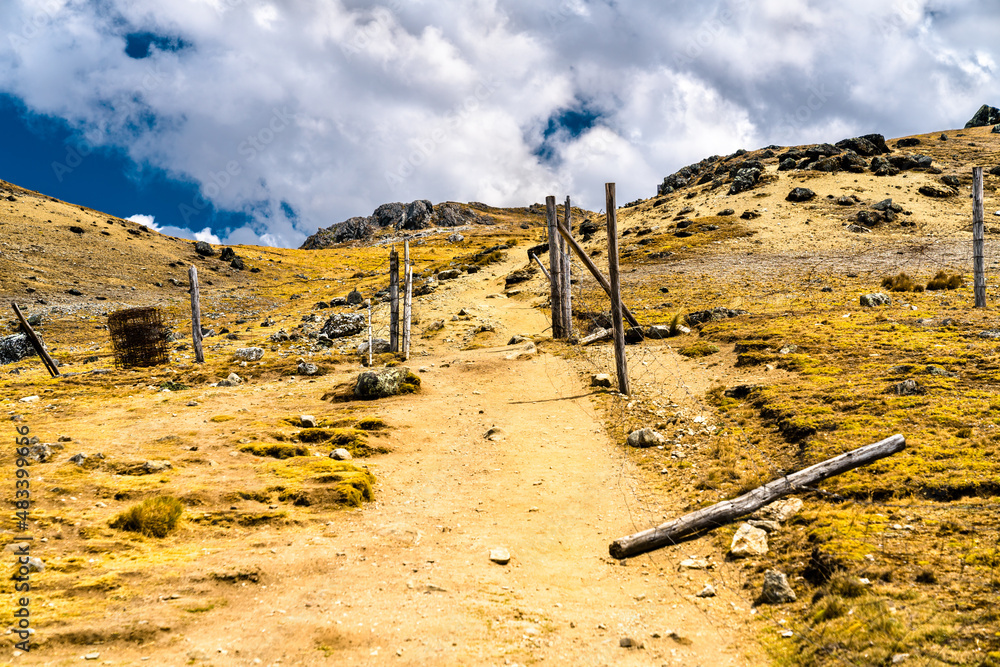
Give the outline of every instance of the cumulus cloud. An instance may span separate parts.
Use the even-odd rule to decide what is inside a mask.
[[[1000,7],[972,0],[815,0],[719,0],[697,3],[638,0],[488,0],[409,3],[393,0],[377,5],[349,0],[278,2],[263,0],[105,0],[97,4],[64,0],[9,0],[0,6],[0,91],[18,97],[31,112],[66,120],[90,145],[123,149],[135,164],[199,185],[199,195],[177,203],[171,220],[159,215],[164,233],[219,242],[296,246],[318,227],[370,212],[380,203],[420,198],[520,205],[567,193],[583,206],[601,210],[605,181],[616,181],[622,201],[653,194],[661,177],[704,156],[774,143],[830,141],[873,130],[890,136],[957,127],[983,102],[997,102],[995,27]],[[206,228],[210,208],[246,213],[248,225],[223,231]],[[150,35],[144,58],[131,58],[126,50],[135,35]],[[585,127],[552,127],[569,111],[579,111]]]
[[[126,218],[125,219],[142,225],[156,232],[161,232],[161,227],[155,224],[155,217],[151,215],[141,214],[135,214]]]

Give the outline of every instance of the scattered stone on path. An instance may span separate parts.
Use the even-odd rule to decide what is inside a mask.
[[[665,445],[665,441],[664,437],[656,431],[650,428],[645,428],[632,432],[627,439],[627,445],[636,448],[645,448]]]
[[[537,348],[534,342],[528,341],[516,350],[504,356],[506,360],[523,360],[532,358],[537,352]]]
[[[644,644],[630,637],[626,636],[621,638],[620,637],[619,645],[623,648],[629,648],[642,649]]]
[[[729,554],[734,558],[741,558],[751,556],[763,556],[768,552],[767,533],[762,529],[753,527],[748,523],[743,523],[738,529],[733,537]]]
[[[96,660],[100,658],[100,653],[98,652],[92,652],[94,653],[89,653],[84,655],[83,658],[86,660]]]
[[[591,387],[603,387],[612,388],[612,382],[609,374],[596,374],[592,375],[591,380]]]
[[[342,448],[338,448],[333,450],[330,455],[330,459],[331,458],[338,461],[343,461],[352,460],[352,456],[348,450]]]
[[[700,592],[696,594],[696,597],[703,598],[708,598],[715,597],[717,594],[716,590],[711,584],[707,584]]]
[[[495,563],[502,565],[508,564],[511,558],[509,551],[504,548],[495,548],[490,551],[490,560]]]
[[[242,378],[235,373],[231,373],[226,379],[219,382],[217,386],[222,387],[233,387],[243,383]]]
[[[788,582],[787,576],[783,573],[773,569],[769,569],[765,573],[761,596],[758,601],[767,604],[782,604],[796,601],[797,597]]]
[[[301,360],[297,367],[297,372],[301,375],[312,376],[316,375],[319,371],[319,367],[315,364],[309,363]]]
[[[707,559],[692,557],[681,561],[678,566],[678,569],[704,570],[713,569],[715,564],[710,563]]]

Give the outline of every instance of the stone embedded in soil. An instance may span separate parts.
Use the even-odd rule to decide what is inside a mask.
[[[345,461],[350,460],[353,458],[349,451],[343,448],[339,448],[332,451],[329,458],[340,461]]]
[[[646,448],[664,445],[665,441],[663,436],[651,428],[644,428],[633,432],[627,437],[627,445],[636,448]]]
[[[813,199],[816,195],[816,193],[810,189],[806,188],[796,187],[786,196],[786,200],[792,202],[804,202]]]
[[[863,307],[874,307],[886,305],[891,305],[892,301],[888,294],[882,293],[872,293],[870,294],[862,294],[860,297],[860,305]]]
[[[303,361],[298,364],[297,369],[298,374],[302,375],[311,376],[315,375],[319,372],[319,368],[316,364],[308,363]]]
[[[222,387],[233,387],[242,384],[243,380],[236,373],[231,373],[226,379],[219,382],[217,386]]]
[[[621,648],[634,648],[639,649],[643,648],[643,643],[634,639],[628,636],[620,638],[619,644]]]
[[[367,371],[359,375],[353,391],[355,397],[363,399],[383,398],[417,391],[421,383],[420,379],[408,367],[395,367]]]
[[[804,505],[803,501],[798,498],[787,498],[772,502],[754,513],[753,518],[774,521],[780,523],[784,523],[801,511]]]
[[[689,558],[681,561],[678,566],[679,569],[705,570],[714,568],[714,564],[710,563],[708,560],[699,558]]]
[[[317,428],[317,422],[316,418],[312,415],[300,415],[299,420],[301,428]]]
[[[495,563],[502,565],[508,564],[511,558],[509,551],[504,548],[495,548],[490,551],[490,560]]]
[[[234,350],[234,356],[240,360],[249,362],[258,361],[262,359],[264,355],[264,349],[259,347],[250,347]]]
[[[764,556],[768,551],[767,534],[764,530],[754,527],[747,523],[743,523],[736,532],[731,543],[730,554],[733,558],[741,558],[751,556]]]
[[[612,388],[612,382],[610,376],[607,374],[595,374],[591,376],[591,381],[590,385],[593,387],[603,387]]]
[[[758,601],[759,603],[772,604],[780,604],[794,602],[797,598],[795,593],[788,582],[787,576],[783,573],[777,570],[769,569],[765,573],[761,596]]]
[[[711,584],[707,584],[700,592],[696,594],[696,597],[702,598],[706,598],[715,597],[717,594],[716,590]]]

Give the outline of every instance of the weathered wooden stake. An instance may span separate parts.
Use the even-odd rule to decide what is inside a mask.
[[[389,298],[390,296],[390,329],[389,336],[390,352],[395,353],[399,352],[399,262],[398,253],[394,246],[390,253],[389,267],[390,279]]]
[[[551,278],[548,271],[546,269],[539,258],[535,255],[530,255],[531,259],[535,261],[538,265],[546,279],[546,280],[551,282]]]
[[[552,338],[557,339],[564,337],[563,312],[561,303],[563,291],[562,286],[561,256],[557,231],[558,223],[554,196],[547,196],[546,202],[549,248],[550,299],[552,326]]]
[[[45,349],[41,341],[20,310],[16,302],[12,301],[11,304],[16,315],[30,343],[38,354],[51,377],[56,377],[60,376],[57,365]]]
[[[566,338],[572,338],[573,319],[572,313],[571,257],[565,240],[560,233],[557,237],[559,241],[563,274],[562,286],[563,290],[562,300],[564,332]],[[572,228],[571,203],[569,195],[567,196],[564,209],[564,228],[570,232]]]
[[[197,363],[204,363],[204,356],[202,343],[203,337],[202,333],[200,309],[200,294],[196,267],[192,265],[189,269],[189,278],[191,299],[192,319],[192,328],[193,346],[195,353],[195,359]]]
[[[622,395],[630,395],[630,388],[625,351],[623,308],[621,296],[618,249],[616,209],[615,183],[606,183],[606,210],[608,242],[608,253],[611,305],[611,317],[614,330],[614,344],[619,391]]]
[[[413,267],[407,264],[404,268],[405,276],[404,299],[403,332],[403,361],[409,360],[411,340],[412,300]]]
[[[565,229],[560,225],[558,230],[563,237],[582,262],[610,297],[611,293],[611,287],[609,281],[600,271],[586,253],[584,249],[573,239],[569,231]],[[639,323],[629,309],[622,303],[623,313],[625,318],[635,329],[641,333],[641,329]]]
[[[749,514],[783,496],[826,479],[868,464],[901,451],[905,448],[905,438],[898,434],[877,443],[866,445],[770,482],[733,500],[727,500],[691,513],[680,518],[614,541],[609,547],[609,553],[613,558],[623,559],[673,544],[679,540],[727,523],[744,515]]]
[[[371,301],[369,298],[368,305],[368,366],[371,367],[373,362],[372,352],[373,344],[372,317],[372,308]]]
[[[973,252],[974,286],[975,308],[986,308],[986,282],[984,264],[984,208],[983,185],[983,167],[973,167]]]

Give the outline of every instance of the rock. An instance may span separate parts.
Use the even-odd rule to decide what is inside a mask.
[[[492,426],[484,435],[484,439],[491,441],[498,442],[504,440],[505,434],[504,430],[498,427]]]
[[[724,396],[740,400],[745,399],[759,389],[761,385],[746,384],[742,385],[737,385],[724,391]]]
[[[926,368],[927,374],[945,377],[956,377],[957,373],[951,372],[940,366],[932,365],[928,365]]]
[[[747,220],[751,220],[756,219],[761,217],[761,215],[758,211],[745,210],[740,216],[741,219]]]
[[[237,258],[237,256],[233,249],[229,247],[224,247],[221,252],[219,257],[220,261],[229,262]]]
[[[910,653],[900,653],[894,654],[891,658],[891,664],[901,664],[907,661],[910,657]]]
[[[881,216],[877,213],[864,210],[860,210],[856,216],[856,222],[867,227],[873,227],[878,225],[882,220]]]
[[[794,602],[797,598],[789,583],[785,574],[776,570],[770,569],[765,572],[764,582],[761,595],[757,602],[768,604],[780,604]]]
[[[297,373],[301,375],[312,376],[316,375],[319,371],[319,367],[315,364],[309,363],[303,361],[298,364],[297,369]]]
[[[703,323],[708,322],[726,319],[749,314],[747,311],[741,310],[729,309],[722,307],[717,307],[709,310],[697,311],[689,313],[684,318],[687,323],[692,326]]]
[[[874,135],[880,138],[878,144],[865,137],[858,137],[842,140],[836,143],[836,147],[852,151],[861,156],[871,157],[883,153],[889,152],[888,148],[885,144],[881,135]],[[881,150],[884,146],[885,150]]]
[[[196,253],[202,256],[210,257],[215,256],[216,252],[214,248],[208,243],[203,241],[199,241],[195,243],[194,249]]]
[[[533,341],[528,341],[515,351],[505,355],[504,359],[511,360],[522,360],[530,358],[537,353],[537,347]]]
[[[464,236],[458,233],[453,233],[447,237],[448,242],[455,244],[460,243],[464,240]]]
[[[363,301],[363,296],[360,291],[355,289],[348,294],[346,298],[346,303],[349,305],[360,305]]]
[[[342,448],[338,448],[331,451],[330,458],[335,460],[342,461],[352,460],[352,456],[348,450]]]
[[[892,301],[888,294],[882,293],[872,293],[870,294],[864,294],[860,296],[860,305],[863,307],[874,307],[887,305],[891,305]]]
[[[717,213],[719,217],[731,216],[735,215],[735,210],[731,208],[727,208]]]
[[[234,357],[243,361],[252,362],[261,360],[264,355],[264,349],[259,347],[250,347],[246,348],[241,348],[234,351]]]
[[[848,196],[839,196],[835,201],[836,204],[842,206],[852,206],[857,203],[854,199]]]
[[[69,461],[77,465],[78,466],[82,466],[85,461],[86,461],[87,457],[84,453],[79,453],[69,458]]]
[[[522,334],[516,334],[510,338],[507,344],[509,346],[515,345],[526,342],[530,341],[530,337]]]
[[[938,198],[945,198],[954,196],[959,193],[954,188],[943,186],[945,187],[927,184],[918,188],[919,193],[929,197]]]
[[[436,277],[438,281],[451,280],[458,278],[461,274],[461,270],[457,269],[450,269],[439,272]]]
[[[404,222],[406,214],[406,209],[405,205],[399,202],[392,202],[378,206],[373,213],[371,217],[373,224],[380,228],[390,228],[399,229]]]
[[[32,403],[40,401],[40,396],[35,395],[24,397],[19,399],[19,402],[26,403]]]
[[[944,185],[954,189],[960,188],[960,181],[957,175],[946,175],[941,177],[941,181]]]
[[[756,512],[753,516],[761,519],[775,521],[779,523],[785,523],[802,509],[804,505],[803,501],[798,498],[787,498],[772,502]]]
[[[69,294],[75,296],[82,296],[83,292],[76,288],[72,288],[66,292]]]
[[[299,418],[300,426],[303,428],[317,428],[317,421],[315,417],[311,415],[301,415]]]
[[[1000,123],[1000,109],[989,105],[983,104],[969,121],[965,124],[964,128],[982,127],[990,125],[994,125]]]
[[[871,230],[865,227],[854,224],[846,226],[846,231],[854,233],[870,233]]]
[[[508,564],[511,558],[509,551],[504,548],[495,548],[490,551],[490,555],[489,557],[492,562],[502,565]]]
[[[42,443],[30,446],[29,445],[27,458],[42,463],[48,462],[52,458],[53,452],[52,447],[46,443]]]
[[[753,188],[759,181],[762,171],[762,167],[753,166],[739,169],[736,173],[728,192],[729,195],[737,194]]]
[[[906,148],[916,146],[921,143],[920,139],[914,137],[905,138],[899,139],[896,143],[896,148]]]
[[[620,647],[625,648],[629,648],[642,649],[644,644],[630,637],[625,636],[625,637],[620,638],[619,643]]]
[[[811,200],[816,196],[815,192],[807,188],[795,187],[786,197],[786,201],[797,202],[803,202]]]
[[[776,532],[780,529],[779,523],[775,521],[753,519],[746,522],[755,528],[759,528],[769,534]]]
[[[408,367],[395,367],[368,371],[359,375],[354,388],[354,396],[361,399],[371,399],[382,398],[407,393],[413,393],[419,390],[421,381]]]
[[[893,202],[891,198],[887,198],[878,202],[871,207],[875,210],[880,211],[894,210]]]
[[[217,386],[222,387],[233,387],[243,383],[243,381],[241,377],[234,373],[231,373],[227,378],[219,382]]]
[[[611,377],[607,374],[596,374],[591,376],[591,381],[590,386],[595,387],[601,387],[612,388],[612,382]]]
[[[377,338],[373,338],[371,348],[373,354],[383,354],[391,351],[390,343],[387,339]],[[357,348],[357,354],[362,355],[368,355],[369,345],[368,341],[363,341]]]
[[[889,388],[888,393],[892,393],[901,396],[923,395],[926,391],[918,382],[912,379],[907,379],[893,385]]]
[[[786,158],[781,160],[778,167],[778,171],[787,171],[795,169],[797,164],[796,160],[791,158]]]
[[[355,335],[361,333],[366,327],[366,319],[364,315],[359,313],[338,313],[328,318],[320,332],[332,339],[345,337]]]
[[[768,552],[767,534],[764,530],[754,527],[747,523],[743,523],[734,535],[729,553],[731,557],[736,558],[763,556]]]
[[[96,660],[100,658],[100,653],[98,652],[91,652],[93,653],[88,653],[83,656],[85,660]]]
[[[37,354],[30,342],[26,334],[21,333],[0,337],[0,364],[8,364],[13,363]]]
[[[692,557],[681,561],[678,565],[679,570],[687,569],[694,570],[704,570],[713,569],[714,565],[707,560],[702,558],[696,558]]]
[[[696,594],[696,597],[703,598],[708,598],[715,597],[717,594],[716,590],[711,584],[707,584],[700,592]]]
[[[1000,134],[1000,124],[996,125],[995,124],[991,130],[991,133],[995,133]]]
[[[668,338],[672,336],[671,327],[664,325],[652,325],[647,327],[644,333],[647,338],[656,340]],[[679,324],[676,328],[678,334],[685,334],[690,333],[690,329],[687,327]]]
[[[839,158],[829,157],[827,158],[822,158],[810,164],[809,167],[811,170],[829,173],[837,172],[841,167],[841,162]]]
[[[432,226],[431,220],[434,210],[430,201],[426,200],[415,200],[406,206],[404,220],[400,228],[404,229],[415,230],[423,229]]]
[[[242,271],[246,268],[243,259],[238,257],[236,257],[231,261],[230,266],[231,268]]]
[[[665,438],[655,430],[647,427],[633,432],[628,436],[626,444],[631,447],[638,448],[645,448],[665,445]]]

